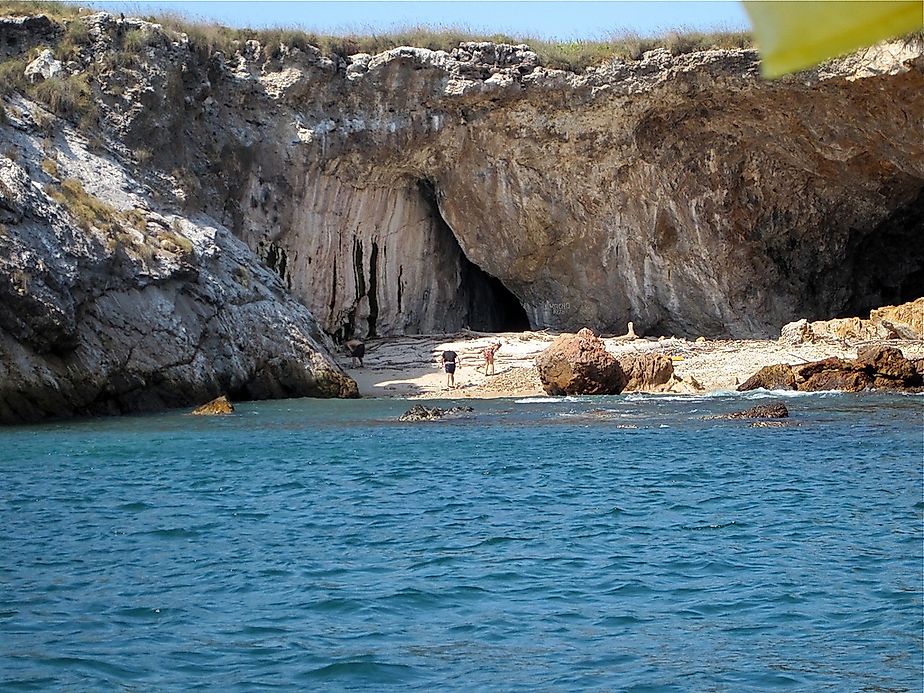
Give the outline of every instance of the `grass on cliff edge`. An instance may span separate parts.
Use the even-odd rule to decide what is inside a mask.
[[[325,35],[284,28],[256,30],[247,28],[232,28],[209,22],[193,20],[181,14],[166,13],[145,18],[170,30],[186,33],[194,50],[204,55],[219,51],[231,56],[242,42],[253,39],[271,48],[271,57],[278,57],[280,46],[304,48],[309,45],[317,46],[324,55],[344,57],[358,53],[378,53],[401,46],[407,46],[450,51],[467,41],[526,44],[537,53],[543,65],[553,68],[578,71],[612,58],[639,60],[646,51],[664,47],[675,55],[713,48],[741,48],[754,46],[749,32],[722,31],[708,32],[680,29],[668,32],[660,36],[643,36],[632,32],[613,33],[605,38],[594,40],[552,41],[524,36],[497,34],[486,35],[463,28],[419,26],[378,34]],[[52,0],[0,0],[0,15],[18,15],[45,14],[58,20],[71,19],[100,10]]]

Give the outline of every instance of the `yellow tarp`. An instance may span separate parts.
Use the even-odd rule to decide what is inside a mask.
[[[904,35],[924,28],[924,0],[811,0],[795,1],[743,0],[743,4],[751,20],[755,37],[762,57],[762,71],[765,77],[776,77],[810,67],[827,59],[871,45],[888,38]]]

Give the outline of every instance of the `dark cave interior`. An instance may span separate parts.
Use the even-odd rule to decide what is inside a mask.
[[[459,292],[460,303],[459,308],[463,312],[464,322],[470,330],[482,332],[514,332],[530,330],[528,315],[517,297],[497,278],[486,272],[468,258],[449,225],[443,217],[439,206],[437,189],[432,181],[422,180],[417,183],[421,194],[431,208],[440,242],[441,252],[459,257],[461,278]]]

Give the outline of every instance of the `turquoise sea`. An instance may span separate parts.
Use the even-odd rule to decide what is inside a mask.
[[[924,686],[924,397],[826,393],[785,397],[792,418],[785,428],[750,428],[746,422],[705,418],[771,401],[766,394],[680,398],[645,396],[477,401],[471,418],[405,425],[395,420],[412,403],[395,400],[326,401],[298,400],[243,404],[227,418],[196,418],[181,412],[0,429],[0,690],[291,690],[921,691]]]

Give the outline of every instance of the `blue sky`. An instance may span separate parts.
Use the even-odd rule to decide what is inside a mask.
[[[480,33],[505,33],[511,35],[565,40],[602,38],[612,33],[636,32],[644,35],[661,33],[671,29],[747,29],[748,22],[741,4],[732,0],[644,0],[498,1],[494,0],[472,1],[434,0],[430,1],[352,0],[318,2],[266,0],[261,2],[250,0],[230,1],[170,1],[88,2],[82,3],[129,15],[154,14],[164,11],[180,12],[192,19],[201,19],[238,27],[249,26],[255,28],[286,26],[324,33],[366,33],[419,25],[467,28]]]

